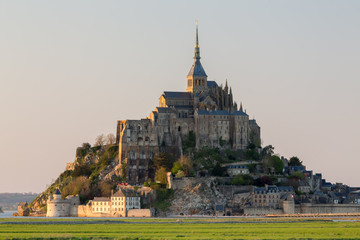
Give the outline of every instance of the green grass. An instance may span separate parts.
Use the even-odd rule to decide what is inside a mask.
[[[285,219],[280,220],[262,219],[268,222],[258,221],[259,219],[191,219],[187,220],[165,219],[125,219],[109,221],[100,220],[86,220],[76,221],[72,224],[62,224],[63,220],[73,221],[70,219],[62,219],[59,221],[52,219],[39,220],[42,222],[50,221],[57,224],[0,224],[0,239],[34,239],[51,238],[56,239],[60,238],[73,239],[148,239],[360,239],[360,222],[334,222],[319,220],[314,221]],[[100,224],[91,223],[95,221],[104,221]],[[16,219],[15,222],[20,222],[24,219]],[[7,221],[14,221],[14,219],[7,219]],[[287,223],[278,221],[291,221]]]

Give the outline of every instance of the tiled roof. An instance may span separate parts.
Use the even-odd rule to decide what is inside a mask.
[[[176,98],[187,99],[191,99],[191,93],[189,92],[175,92],[163,91],[165,92],[161,95],[163,96],[165,96],[163,97],[167,99],[168,98]]]
[[[202,76],[207,77],[207,76],[203,68],[199,59],[195,59],[195,60],[187,76]]]

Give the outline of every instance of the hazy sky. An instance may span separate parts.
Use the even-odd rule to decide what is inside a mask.
[[[0,192],[40,192],[65,169],[66,162],[74,162],[76,147],[87,141],[93,145],[96,135],[116,132],[116,120],[145,118],[156,106],[163,90],[186,91],[186,76],[191,66],[194,46],[195,20],[199,21],[200,46],[203,66],[210,79],[223,84],[227,78],[237,102],[242,102],[249,115],[256,118],[261,128],[263,145],[273,144],[276,153],[286,157],[298,156],[310,170],[323,173],[323,177],[332,182],[341,182],[354,186],[360,186],[359,176],[360,162],[358,151],[360,142],[360,75],[359,70],[360,44],[360,1],[148,1],[0,1]]]

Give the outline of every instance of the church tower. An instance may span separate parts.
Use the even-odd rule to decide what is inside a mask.
[[[189,92],[193,92],[193,93],[207,89],[207,76],[201,64],[200,59],[200,50],[198,38],[198,26],[196,23],[196,40],[194,58],[194,62],[187,76],[187,87],[186,91]]]

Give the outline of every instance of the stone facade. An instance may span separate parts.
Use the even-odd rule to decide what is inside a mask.
[[[47,202],[47,210],[46,217],[70,217],[68,216],[77,217],[78,215],[78,207],[80,203],[80,201],[79,196],[69,196],[65,199],[62,199],[61,194],[61,193],[58,188],[53,195],[49,197],[48,201]]]
[[[175,157],[182,155],[182,142],[188,138],[190,132],[194,133],[196,138],[196,148],[201,148],[205,146],[222,148],[223,147],[235,149],[246,149],[250,141],[260,146],[260,129],[255,120],[250,120],[249,117],[243,109],[242,105],[238,108],[237,104],[233,99],[232,91],[226,82],[225,87],[219,85],[214,81],[210,81],[203,68],[200,61],[200,51],[197,31],[196,33],[196,40],[194,62],[187,76],[186,83],[187,85],[186,92],[172,92],[166,91],[159,97],[159,106],[152,111],[146,119],[134,120],[122,120],[117,122],[117,130],[116,139],[119,146],[119,174],[126,175],[127,181],[131,184],[142,184],[150,178],[154,178],[154,170],[151,168],[153,156],[161,151],[171,152]]]

